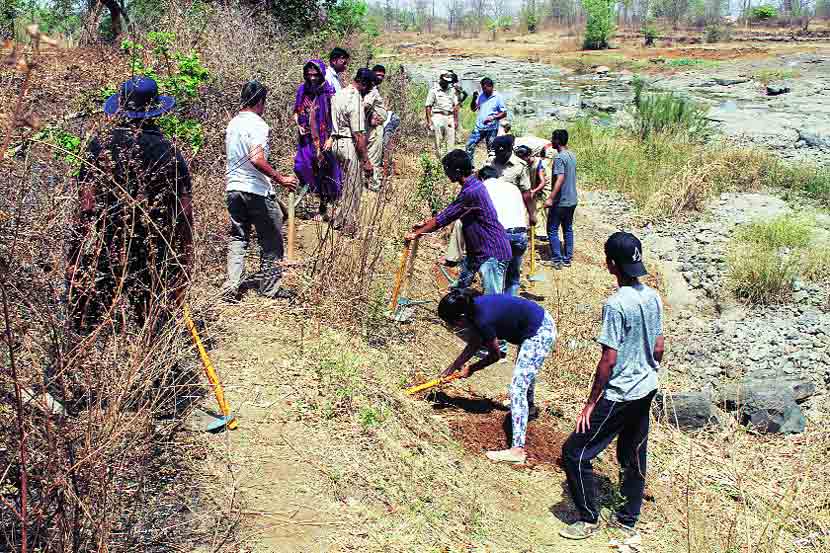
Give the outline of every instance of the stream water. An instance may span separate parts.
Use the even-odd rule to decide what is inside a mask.
[[[708,119],[727,136],[742,143],[769,148],[787,158],[799,158],[822,164],[830,163],[830,55],[794,54],[762,60],[724,62],[713,68],[664,73],[649,77],[651,91],[662,90],[690,98],[708,110]],[[493,78],[497,90],[505,98],[511,122],[529,125],[553,119],[565,121],[584,115],[611,114],[594,120],[604,124],[616,124],[626,117],[621,115],[633,100],[632,74],[627,72],[578,75],[559,67],[492,56],[478,58],[459,56],[430,58],[407,65],[408,72],[418,81],[434,86],[441,70],[452,69],[458,74],[464,89],[469,93],[479,89],[479,82],[484,77]],[[797,69],[794,78],[788,79],[788,92],[778,95],[768,95],[764,85],[753,77],[758,71],[782,68]]]

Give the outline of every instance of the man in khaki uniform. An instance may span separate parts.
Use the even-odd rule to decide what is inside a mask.
[[[533,196],[536,203],[537,213],[539,213],[535,232],[536,238],[543,242],[547,241],[547,210],[543,208],[544,201],[550,196],[551,188],[552,161],[557,152],[549,140],[531,135],[516,138],[514,152],[528,164]]]
[[[459,111],[457,94],[450,87],[453,79],[451,75],[443,72],[439,79],[439,86],[430,90],[427,97],[425,110],[428,127],[434,134],[436,153],[439,159],[455,147],[455,130],[458,125],[458,117]]]
[[[364,97],[373,89],[375,82],[375,75],[367,68],[361,68],[357,73],[352,84],[336,93],[332,100],[332,150],[340,165],[342,173],[342,194],[333,221],[334,227],[341,230],[348,235],[354,235],[357,231],[360,215],[360,203],[363,185],[363,177],[371,178],[373,174],[373,166],[368,156],[364,102]]]
[[[384,101],[379,92],[379,85],[376,68],[372,71],[376,79],[375,86],[368,92],[364,98],[365,119],[367,128],[368,156],[375,170],[371,181],[367,186],[374,191],[379,191],[382,183],[383,135],[385,122],[388,114]]]

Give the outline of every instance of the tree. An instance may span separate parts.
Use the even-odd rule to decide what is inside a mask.
[[[608,42],[614,30],[614,0],[582,0],[583,7],[587,13],[587,20],[583,48],[590,50],[603,49],[608,48]]]
[[[655,0],[653,3],[653,12],[655,17],[664,17],[670,21],[674,29],[678,28],[681,20],[689,14],[690,4],[689,0]]]
[[[520,13],[521,20],[529,33],[535,33],[539,22],[539,17],[537,9],[536,0],[524,0],[524,4]]]
[[[454,34],[459,35],[462,27],[464,15],[464,0],[448,0],[447,3],[448,25],[448,31],[456,33]]]

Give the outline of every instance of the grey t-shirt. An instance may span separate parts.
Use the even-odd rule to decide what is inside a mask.
[[[555,207],[573,207],[577,205],[576,172],[576,160],[574,155],[570,150],[566,149],[556,154],[553,164],[553,176],[565,175],[564,181],[556,198],[553,203]]]
[[[604,393],[606,399],[613,401],[632,401],[644,397],[657,388],[657,373],[660,365],[654,358],[654,348],[657,337],[662,335],[662,302],[658,293],[646,285],[639,284],[632,286],[623,286],[607,300],[603,308],[603,324],[597,342],[617,351],[617,359]]]

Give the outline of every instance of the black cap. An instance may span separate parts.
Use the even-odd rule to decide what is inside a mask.
[[[514,153],[521,158],[526,158],[532,155],[532,150],[526,145],[520,145],[515,148]]]
[[[616,232],[610,236],[605,245],[605,254],[609,258],[619,267],[622,273],[631,278],[637,278],[648,274],[646,269],[642,261],[642,246],[640,241],[637,237],[630,233],[624,232]]]
[[[514,137],[509,135],[503,135],[495,138],[493,142],[493,149],[496,151],[501,151],[508,150],[512,151],[514,142]]]
[[[376,84],[377,80],[375,73],[368,68],[363,67],[358,70],[355,77],[355,81],[357,81],[368,86],[373,86]]]

